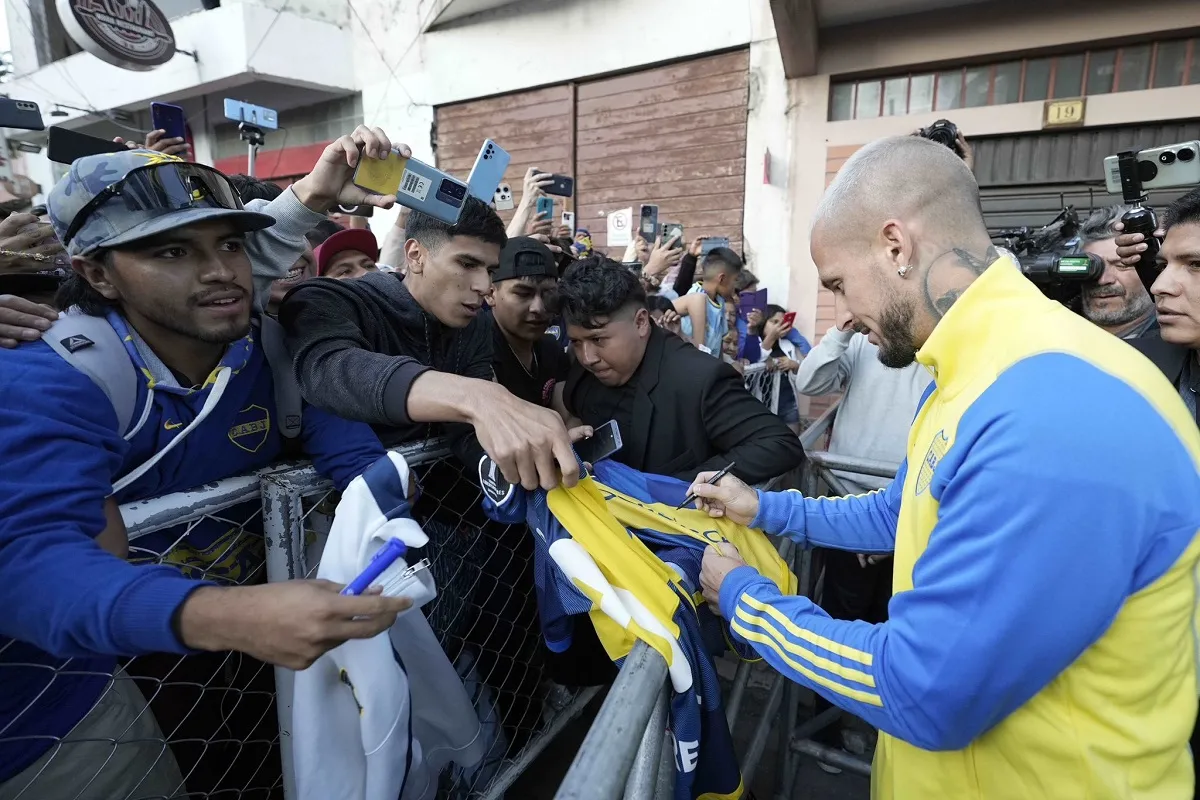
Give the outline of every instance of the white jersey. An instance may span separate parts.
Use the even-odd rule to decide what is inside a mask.
[[[296,673],[293,703],[293,753],[300,800],[420,800],[435,796],[439,771],[451,761],[468,768],[480,762],[485,749],[479,721],[459,676],[445,655],[422,613],[415,609],[402,614],[390,630],[369,640],[351,640],[327,653],[306,670]],[[386,541],[398,538],[411,548],[426,545],[427,537],[410,515],[406,495],[410,470],[401,455],[391,452],[350,483],[339,502],[317,576],[346,585],[356,577]],[[380,583],[406,566],[399,561],[375,582]]]

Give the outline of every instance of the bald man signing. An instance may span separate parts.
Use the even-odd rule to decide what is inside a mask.
[[[1187,741],[1197,710],[1197,570],[1200,553],[1200,434],[1178,395],[1152,364],[1128,345],[1046,298],[989,241],[973,176],[949,149],[916,137],[880,140],[860,150],[841,170],[817,212],[810,248],[822,282],[835,296],[838,325],[863,324],[887,366],[923,363],[935,377],[911,426],[907,458],[890,487],[870,494],[830,500],[751,490],[731,477],[709,487],[703,474],[692,487],[705,511],[803,543],[864,553],[894,553],[894,594],[886,624],[834,620],[804,597],[784,597],[725,545],[705,555],[704,596],[730,621],[733,632],[783,673],[881,729],[872,775],[872,798],[1060,800],[1192,798],[1193,771]]]

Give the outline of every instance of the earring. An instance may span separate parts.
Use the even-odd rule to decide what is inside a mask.
[[[897,273],[901,278],[905,277],[910,269],[911,269],[911,265],[903,265],[897,268]]]

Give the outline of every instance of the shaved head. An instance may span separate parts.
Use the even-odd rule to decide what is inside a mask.
[[[883,363],[898,367],[907,365],[958,295],[996,258],[981,211],[978,185],[968,166],[949,148],[914,135],[880,139],[861,148],[843,165],[818,206],[811,232],[811,252],[823,284],[834,293],[838,328],[859,327],[867,329]]]

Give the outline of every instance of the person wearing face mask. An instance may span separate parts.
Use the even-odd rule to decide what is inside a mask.
[[[728,475],[714,487],[705,472],[690,486],[708,513],[812,545],[865,553],[892,553],[894,592],[885,624],[834,620],[805,597],[784,596],[728,545],[707,551],[701,580],[705,596],[731,624],[732,632],[784,674],[881,730],[871,775],[873,796],[906,800],[1111,797],[1183,800],[1192,796],[1194,777],[1188,742],[1197,711],[1195,571],[1200,564],[1200,432],[1178,392],[1145,356],[1042,294],[990,240],[971,171],[949,149],[917,137],[895,137],[870,143],[846,161],[819,204],[810,241],[820,280],[833,294],[839,328],[864,325],[885,366],[902,367],[916,360],[935,375],[910,428],[906,460],[885,491],[834,499],[755,491]],[[1158,310],[1185,317],[1180,291],[1164,286]],[[1136,436],[1100,437],[1096,430],[1137,431]],[[1192,270],[1182,248],[1167,261]]]

